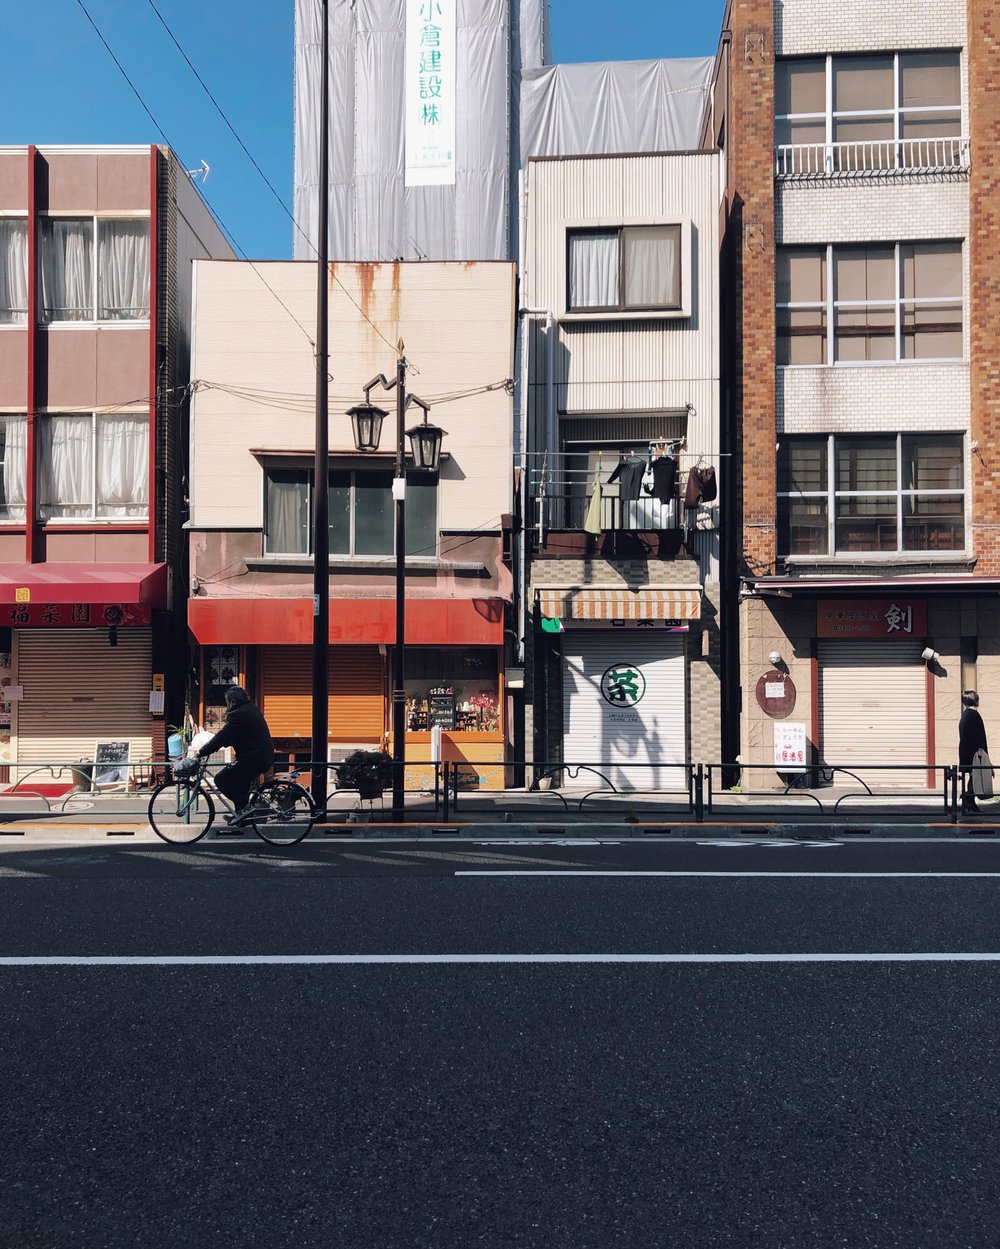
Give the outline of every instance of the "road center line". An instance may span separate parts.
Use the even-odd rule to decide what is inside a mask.
[[[240,966],[481,964],[773,964],[870,963],[1000,963],[1000,952],[869,952],[791,953],[651,953],[505,954],[501,953],[257,955],[202,955],[0,956],[0,967],[91,966],[129,967],[134,966]]]

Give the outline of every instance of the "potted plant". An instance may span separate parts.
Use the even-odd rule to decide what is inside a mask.
[[[174,760],[183,758],[193,735],[193,727],[187,720],[183,725],[167,725],[167,750],[168,758]]]
[[[357,789],[360,799],[371,800],[379,796],[392,784],[393,772],[392,759],[386,752],[378,750],[358,750],[351,753],[336,769],[337,785],[342,788]]]

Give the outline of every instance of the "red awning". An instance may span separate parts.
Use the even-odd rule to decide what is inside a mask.
[[[195,639],[203,645],[268,644],[310,645],[312,641],[313,607],[311,598],[213,598],[194,596],[188,602],[188,622]],[[499,646],[503,644],[504,600],[497,598],[427,598],[407,597],[405,630],[407,645],[466,645]],[[330,598],[329,640],[332,645],[391,644],[395,638],[395,604],[392,598]]]
[[[0,604],[29,603],[63,604],[78,603],[131,605],[165,609],[167,602],[167,565],[163,563],[82,563],[53,562],[49,563],[0,563]]]

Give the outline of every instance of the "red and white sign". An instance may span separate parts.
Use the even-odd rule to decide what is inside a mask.
[[[806,768],[806,727],[804,723],[783,721],[773,723],[774,737],[774,768],[781,772],[804,772]]]

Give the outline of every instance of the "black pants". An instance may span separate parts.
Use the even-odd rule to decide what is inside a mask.
[[[272,764],[252,759],[244,759],[225,766],[216,773],[214,780],[219,791],[232,802],[237,812],[241,810],[247,805],[250,790],[258,777],[269,768]]]

